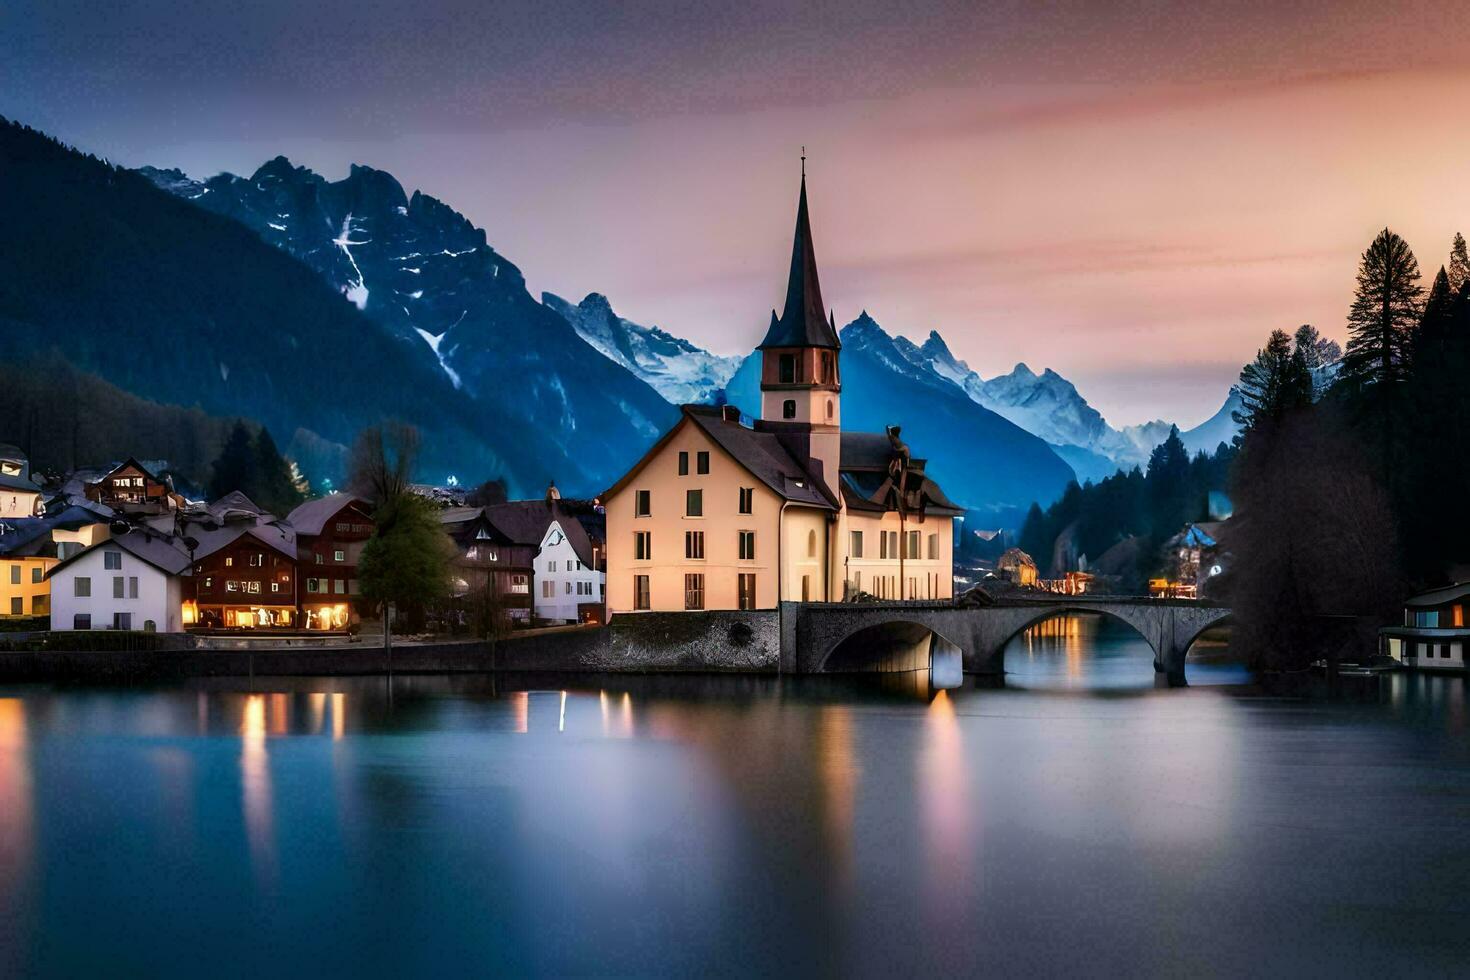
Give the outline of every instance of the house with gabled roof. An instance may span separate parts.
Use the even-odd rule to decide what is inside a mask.
[[[834,317],[822,301],[803,174],[784,308],[772,317],[761,345],[761,417],[748,423],[734,406],[683,406],[681,418],[605,495],[609,613],[711,609],[773,609],[781,601],[836,601],[863,596],[911,600],[944,600],[953,597],[952,520],[963,512],[925,473],[925,460],[913,458],[896,425],[883,434],[842,432],[840,346]]]

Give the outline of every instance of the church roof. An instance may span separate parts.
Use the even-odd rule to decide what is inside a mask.
[[[779,317],[773,310],[771,323],[766,336],[757,349],[795,347],[841,348],[835,323],[826,310],[821,295],[808,210],[804,174],[802,180],[785,305]]]

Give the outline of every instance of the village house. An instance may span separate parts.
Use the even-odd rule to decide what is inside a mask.
[[[184,625],[202,629],[299,629],[296,531],[263,511],[241,492],[235,491],[210,504],[204,513],[180,523],[181,542],[190,552],[194,566],[185,586]]]
[[[549,623],[601,622],[605,620],[606,558],[606,535],[601,505],[597,500],[563,499],[553,484],[541,500],[518,500],[485,507],[487,519],[515,542],[530,549],[535,568],[532,584],[534,621]]]
[[[13,445],[0,444],[0,520],[38,518],[45,514],[45,505],[41,489],[32,479],[27,455]]]
[[[1038,580],[1038,570],[1035,562],[1029,554],[1019,548],[1013,547],[1003,552],[996,564],[996,569],[1000,577],[1016,585],[1023,587],[1035,587]]]
[[[109,536],[109,527],[93,512],[81,507],[67,507],[42,517],[0,521],[0,618],[44,617],[50,614],[50,581],[46,575],[58,562]]]
[[[1407,599],[1404,604],[1402,625],[1383,628],[1379,633],[1383,653],[1406,666],[1432,670],[1465,670],[1467,665],[1467,650],[1470,646],[1470,629],[1467,625],[1467,614],[1470,610],[1470,583],[1462,583],[1421,593]]]
[[[86,485],[84,491],[87,498],[119,513],[134,516],[156,515],[176,510],[184,506],[186,502],[167,482],[155,476],[135,459],[129,458],[96,481]]]
[[[101,629],[176,632],[182,630],[183,578],[190,568],[190,557],[177,539],[143,528],[99,542],[55,564],[46,575],[51,590],[51,629],[57,631]]]
[[[953,594],[953,519],[962,513],[924,473],[924,460],[912,458],[896,426],[884,434],[842,432],[840,343],[835,324],[821,297],[803,176],[784,310],[774,312],[762,343],[761,414],[752,426],[744,423],[736,407],[683,406],[681,419],[604,495],[607,529],[607,607],[610,615],[639,611],[775,608],[779,601],[838,601],[865,593],[885,599],[948,600]]]
[[[300,627],[309,630],[342,630],[357,624],[361,618],[354,602],[360,593],[357,568],[363,547],[374,531],[374,521],[366,501],[348,494],[334,493],[302,504],[292,510],[286,521],[296,535],[296,554],[298,558]]]
[[[472,597],[486,592],[502,611],[506,626],[530,624],[532,613],[531,585],[534,574],[535,546],[519,544],[489,520],[482,507],[450,507],[441,512],[440,519],[446,532],[455,544],[454,587],[456,598]]]

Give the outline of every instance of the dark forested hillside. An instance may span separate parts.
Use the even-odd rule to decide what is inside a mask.
[[[34,471],[63,473],[79,467],[100,467],[130,454],[140,459],[167,460],[174,471],[196,486],[202,485],[235,420],[211,415],[199,409],[164,405],[130,394],[92,374],[74,368],[56,351],[42,356],[0,359],[0,443],[16,444],[28,454]],[[17,328],[13,321],[0,320],[0,332]]]
[[[169,195],[141,176],[72,150],[26,127],[0,119],[0,317],[5,323],[4,349],[11,355],[57,349],[71,362],[139,396],[164,403],[199,407],[212,414],[250,416],[281,434],[298,433],[289,446],[311,478],[327,477],[360,428],[392,416],[422,429],[426,477],[453,472],[470,481],[501,474],[530,485],[548,468],[516,425],[477,406],[449,383],[427,347],[392,336],[322,282],[317,274],[238,224]],[[515,446],[513,461],[496,451]]]

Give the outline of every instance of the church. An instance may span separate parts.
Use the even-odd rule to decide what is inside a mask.
[[[833,602],[869,597],[886,600],[947,600],[952,598],[953,519],[963,513],[925,473],[925,460],[913,457],[895,424],[882,434],[842,431],[841,345],[833,316],[822,301],[803,173],[785,303],[758,347],[762,361],[760,418],[749,424],[735,406],[683,405],[681,419],[603,496],[607,525],[607,604],[609,615],[642,611],[773,609],[782,601]]]

